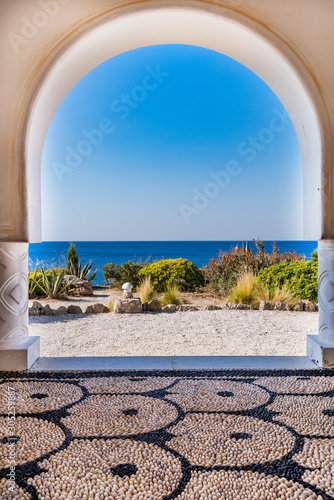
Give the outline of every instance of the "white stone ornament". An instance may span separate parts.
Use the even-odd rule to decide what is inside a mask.
[[[131,298],[133,297],[132,293],[133,285],[129,283],[124,283],[122,287],[123,291],[123,298]]]

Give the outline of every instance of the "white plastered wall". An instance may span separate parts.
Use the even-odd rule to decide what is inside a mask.
[[[0,123],[1,178],[2,194],[0,201],[0,240],[35,242],[41,240],[40,193],[40,167],[42,150],[48,127],[59,105],[70,89],[86,74],[97,65],[119,53],[138,47],[163,43],[181,43],[197,45],[219,51],[237,60],[252,70],[270,86],[292,117],[302,151],[304,175],[304,239],[334,238],[332,159],[334,72],[331,63],[331,49],[334,43],[331,20],[334,16],[334,4],[329,0],[310,1],[300,0],[228,0],[215,4],[203,1],[159,2],[137,2],[133,4],[99,0],[3,0],[1,22],[1,60],[3,71],[0,96],[3,111]],[[21,34],[26,21],[37,21],[36,14],[42,10],[41,3],[48,1],[57,6],[55,14],[27,40],[14,49],[10,34]]]

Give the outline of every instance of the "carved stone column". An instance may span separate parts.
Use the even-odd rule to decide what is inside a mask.
[[[321,367],[334,369],[334,240],[321,240],[319,243],[319,267],[318,290],[319,316],[319,336],[310,335],[308,338],[308,356],[313,360]]]
[[[23,370],[29,368],[39,356],[39,337],[28,337],[28,243],[0,242],[0,370]]]

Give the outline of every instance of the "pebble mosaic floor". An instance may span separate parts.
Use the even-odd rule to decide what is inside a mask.
[[[215,500],[334,499],[334,373],[317,370],[307,371],[230,371],[117,372],[76,372],[0,373],[0,500],[23,499],[104,500]],[[15,432],[9,417],[15,399]],[[9,468],[15,454],[15,470]]]

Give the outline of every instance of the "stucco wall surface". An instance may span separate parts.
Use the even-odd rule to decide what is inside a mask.
[[[149,1],[127,2],[107,0],[0,0],[0,109],[0,241],[37,241],[41,240],[40,207],[40,166],[41,152],[48,127],[59,104],[73,85],[97,64],[118,53],[140,46],[158,43],[192,43],[223,51],[239,60],[259,74],[280,97],[288,112],[293,113],[294,101],[297,112],[295,127],[300,141],[304,164],[305,237],[311,239],[334,238],[334,182],[333,177],[334,105],[334,67],[332,54],[334,45],[334,2],[330,0],[223,0],[219,2],[194,1]],[[246,44],[247,38],[254,49],[253,56]],[[106,39],[114,41],[107,50]],[[81,48],[87,51],[80,56]]]

